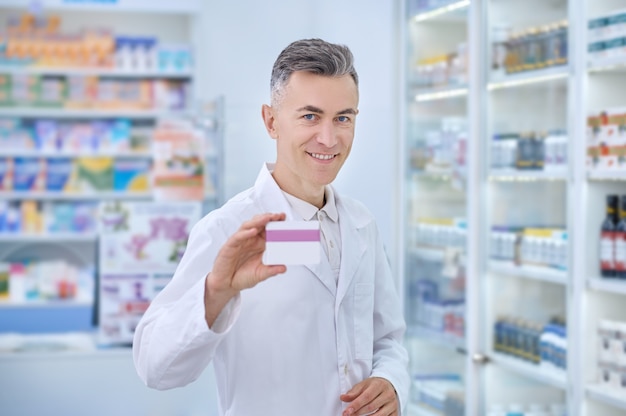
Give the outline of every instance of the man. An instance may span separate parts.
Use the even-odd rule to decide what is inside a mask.
[[[231,199],[222,207],[208,214],[193,227],[186,251],[172,280],[154,300],[136,330],[133,347],[135,365],[142,380],[149,386],[162,390],[186,385],[197,378],[210,362],[214,364],[221,414],[242,416],[265,415],[398,415],[408,396],[407,354],[401,343],[405,325],[391,273],[373,217],[360,203],[340,195],[330,186],[351,151],[358,108],[358,79],[349,48],[316,39],[296,41],[283,50],[273,66],[271,81],[271,106],[262,106],[262,115],[267,131],[277,144],[276,163],[264,165],[254,186]],[[319,220],[324,251],[319,265],[266,265],[261,262],[265,246],[265,227],[269,222],[287,220]]]

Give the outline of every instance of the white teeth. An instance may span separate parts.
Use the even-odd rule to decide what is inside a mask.
[[[328,155],[313,153],[309,153],[312,157],[323,160],[329,160],[335,157],[335,155]]]

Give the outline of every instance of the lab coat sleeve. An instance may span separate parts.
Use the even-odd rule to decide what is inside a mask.
[[[136,369],[141,379],[149,387],[161,390],[184,386],[197,379],[213,358],[219,344],[237,319],[240,307],[239,295],[231,300],[222,311],[210,330],[205,319],[204,293],[206,276],[210,270],[217,254],[228,234],[216,219],[205,217],[193,227],[185,252],[172,279],[155,298],[137,326],[133,342],[133,357]]]
[[[376,264],[374,312],[374,337],[372,377],[379,377],[387,379],[395,388],[401,409],[405,409],[408,401],[410,378],[408,372],[408,355],[403,343],[403,338],[406,326],[397,289],[394,283],[389,263],[380,238],[376,229]]]

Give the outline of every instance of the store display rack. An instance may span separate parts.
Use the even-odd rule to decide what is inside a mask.
[[[611,406],[621,410],[626,411],[626,398],[623,393],[621,395],[619,391],[609,390],[605,387],[598,385],[588,385],[586,388],[586,392],[587,396],[593,399],[607,404]]]
[[[565,373],[561,374],[551,371],[544,370],[537,365],[530,364],[518,359],[509,357],[500,353],[492,352],[490,356],[494,363],[516,373],[556,388],[564,390],[567,388],[567,382]]]
[[[626,103],[621,92],[625,87],[626,57],[617,39],[626,35],[623,28],[624,4],[619,0],[506,1],[472,2],[453,12],[458,2],[417,0],[405,2],[405,23],[403,57],[404,84],[400,96],[404,98],[400,160],[404,160],[401,211],[404,225],[399,238],[405,248],[398,267],[406,272],[405,303],[415,303],[415,272],[423,266],[430,276],[438,271],[428,264],[445,261],[444,248],[429,256],[415,246],[415,217],[462,217],[467,219],[467,240],[465,269],[466,329],[465,349],[467,353],[466,365],[455,370],[465,379],[466,416],[489,414],[490,404],[533,403],[545,392],[544,403],[566,403],[568,416],[613,416],[625,410],[624,389],[616,393],[597,383],[599,323],[606,320],[619,325],[626,323],[626,280],[600,277],[600,224],[605,216],[605,201],[608,194],[626,196],[622,146]],[[566,321],[566,337],[554,348],[566,348],[566,365],[556,364],[566,370],[544,371],[544,367],[493,351],[493,325],[499,315],[518,321],[516,330],[528,324]],[[566,232],[568,263],[561,269],[493,260],[490,236],[495,229],[509,234],[526,227],[553,228]],[[533,169],[496,169],[506,163],[498,159],[490,160],[495,151],[508,151],[508,142],[501,147],[495,141],[528,138],[539,143],[533,152],[543,152],[542,143],[561,146],[564,135],[568,139],[564,160],[542,170],[533,161]],[[427,180],[427,173],[414,168],[423,165],[428,151],[435,162],[461,154],[467,165],[464,186],[451,198],[449,180]],[[454,52],[469,51],[466,85],[440,85],[435,88],[415,89],[415,79],[422,86],[444,66],[454,71]],[[466,142],[450,144],[447,126],[450,117],[470,120]],[[451,344],[442,350],[455,351],[454,342],[414,329],[407,332],[413,345],[434,340]],[[508,382],[509,373],[532,381],[521,383],[515,390],[499,388]],[[618,125],[619,141],[611,141],[609,125]],[[543,133],[552,131],[559,140],[542,142]],[[602,126],[587,123],[590,116],[601,117]],[[590,132],[601,136],[594,150]],[[417,297],[431,294],[420,286]],[[416,348],[417,363],[425,361]],[[427,259],[431,263],[418,264],[414,259]],[[609,407],[595,408],[595,401]],[[604,42],[599,49],[591,42]],[[455,48],[461,42],[468,44],[463,48]]]
[[[458,353],[463,353],[465,346],[465,340],[458,336],[423,326],[417,325],[412,325],[407,327],[407,337],[419,337],[425,339],[429,342]]]
[[[622,280],[610,279],[596,277],[594,278],[588,278],[587,283],[588,287],[592,290],[604,292],[612,294],[626,295],[626,281]]]
[[[565,271],[547,267],[528,265],[517,265],[512,262],[494,260],[490,260],[488,268],[491,273],[495,273],[507,276],[512,276],[541,281],[562,285],[567,285],[568,273]]]
[[[152,105],[95,104],[91,101],[76,103],[57,102],[52,105],[43,105],[35,100],[32,104],[17,104],[5,101],[0,107],[0,117],[25,121],[30,124],[33,120],[52,120],[61,123],[85,123],[123,119],[140,128],[142,136],[161,121],[189,121],[198,129],[204,132],[210,147],[205,155],[205,170],[212,180],[214,188],[205,190],[203,201],[199,201],[203,213],[219,205],[222,197],[223,166],[224,98],[220,96],[211,102],[201,101],[194,90],[196,73],[193,62],[174,68],[170,50],[170,65],[165,70],[122,67],[116,59],[104,66],[47,65],[39,61],[27,64],[19,60],[1,60],[0,75],[15,77],[29,76],[38,80],[48,79],[59,80],[69,86],[70,80],[95,79],[121,85],[150,85],[161,82],[160,86],[189,84],[183,95],[184,105],[157,102],[154,94]],[[131,34],[134,39],[139,26],[142,35],[170,48],[187,48],[190,54],[203,4],[197,0],[181,0],[174,2],[148,2],[144,0],[121,0],[113,2],[48,0],[37,2],[26,0],[5,0],[0,7],[0,24],[4,25],[12,15],[12,22],[27,22],[15,18],[29,12],[48,17],[54,15],[61,23],[57,29],[63,32],[67,28],[93,28],[122,37]],[[64,260],[97,269],[98,259],[97,249],[100,236],[96,231],[84,232],[17,233],[2,231],[0,235],[0,262],[26,259],[36,261]],[[73,325],[80,326],[89,325],[95,307],[94,300],[85,301],[78,297],[65,299],[31,299],[20,301],[1,299],[0,309],[18,321],[23,316],[33,320],[33,313],[41,316],[67,308],[62,314],[67,321],[66,330],[72,331]],[[128,189],[123,191],[58,192],[54,191],[0,191],[0,200],[12,203],[31,201],[44,204],[85,203],[96,204],[100,201],[155,201],[154,190],[136,191]],[[18,148],[0,149],[0,158],[41,158],[48,161],[67,158],[72,160],[93,157],[105,157],[114,160],[150,162],[156,160],[149,133],[147,143],[136,150],[111,148],[92,150],[53,150]],[[0,352],[0,357],[32,356],[39,353],[43,359],[54,359],[55,354],[74,353],[60,350],[47,353],[21,352],[20,354]],[[79,351],[75,353],[101,356],[96,341],[92,340],[93,350]],[[92,337],[97,328],[93,328],[80,336]],[[128,356],[129,348],[122,348],[119,353]],[[123,55],[127,65],[129,55]]]

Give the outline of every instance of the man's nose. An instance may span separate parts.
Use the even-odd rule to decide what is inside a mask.
[[[322,144],[329,148],[335,146],[337,143],[337,136],[336,132],[335,127],[332,121],[328,121],[330,122],[325,122],[320,124],[320,129],[317,136],[317,141]]]

